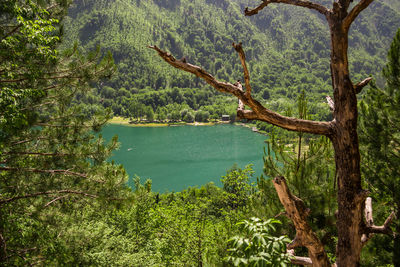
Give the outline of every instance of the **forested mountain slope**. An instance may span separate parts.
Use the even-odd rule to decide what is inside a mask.
[[[78,0],[70,10],[69,15],[65,22],[67,43],[78,41],[85,49],[89,50],[100,44],[102,49],[111,51],[118,67],[117,73],[111,81],[100,86],[98,97],[89,101],[94,102],[100,101],[104,106],[111,106],[116,114],[129,115],[131,102],[139,102],[155,110],[170,103],[186,104],[193,109],[212,104],[218,98],[217,94],[196,78],[172,68],[160,60],[147,46],[153,44],[168,50],[178,58],[185,56],[187,61],[201,66],[221,79],[232,82],[242,77],[241,65],[236,54],[231,46],[232,42],[242,42],[249,62],[253,87],[259,99],[275,99],[268,104],[277,105],[276,99],[294,99],[303,88],[307,93],[308,97],[323,105],[325,95],[330,94],[329,41],[329,32],[324,19],[317,13],[290,6],[273,5],[256,16],[250,18],[243,15],[243,11],[246,6],[254,7],[260,1],[248,0],[112,0]],[[386,58],[386,52],[397,28],[400,27],[400,7],[397,0],[376,0],[357,20],[350,32],[350,62],[353,75],[352,80],[356,82],[370,75],[378,76]],[[320,0],[326,6],[331,7],[331,1]],[[171,88],[183,88],[178,91]]]

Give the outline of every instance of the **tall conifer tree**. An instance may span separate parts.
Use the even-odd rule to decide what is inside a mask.
[[[392,224],[395,228],[393,251],[393,264],[400,267],[400,168],[400,76],[400,29],[399,29],[391,45],[388,55],[388,62],[386,66],[383,70],[383,75],[386,80],[386,85],[382,88],[378,87],[373,83],[361,103],[361,115],[360,126],[361,134],[360,138],[363,149],[363,173],[369,185],[371,190],[377,198],[388,206],[394,209],[397,220]]]
[[[101,59],[99,49],[83,57],[76,46],[61,53],[57,48],[62,37],[62,27],[60,22],[68,7],[69,1],[59,0],[33,1],[8,0],[0,2],[0,190],[0,266],[16,266],[42,264],[55,264],[57,257],[63,257],[63,252],[57,244],[57,240],[63,237],[62,221],[74,211],[82,208],[90,200],[106,200],[123,198],[126,179],[124,168],[105,161],[117,144],[115,139],[107,146],[101,137],[95,135],[110,116],[110,112],[94,106],[84,106],[76,104],[76,94],[83,95],[89,93],[91,83],[109,75],[114,71],[113,58],[109,55]]]

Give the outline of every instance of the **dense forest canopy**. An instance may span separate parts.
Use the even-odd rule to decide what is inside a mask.
[[[252,79],[252,85],[256,97],[271,106],[288,106],[287,99],[295,99],[301,90],[306,90],[309,98],[315,101],[312,113],[326,119],[329,115],[325,101],[325,96],[330,94],[329,49],[330,45],[328,28],[319,14],[298,7],[273,5],[263,12],[253,17],[244,17],[242,13],[245,7],[257,5],[258,1],[243,0],[227,1],[223,0],[135,1],[122,0],[102,1],[78,0],[73,4],[66,19],[66,44],[78,41],[87,51],[100,44],[104,51],[111,51],[117,64],[118,72],[111,81],[99,86],[97,100],[102,100],[103,105],[111,107],[115,114],[129,116],[129,106],[133,99],[148,106],[156,112],[158,108],[173,103],[188,104],[190,108],[195,110],[214,103],[218,95],[197,78],[193,79],[186,74],[164,65],[146,48],[151,43],[168,50],[178,58],[184,57],[193,64],[199,65],[214,74],[220,79],[233,82],[241,77],[240,63],[236,57],[232,55],[232,42],[242,42],[245,48]],[[396,30],[400,25],[399,5],[395,1],[391,2],[380,0],[375,2],[357,18],[351,29],[349,37],[350,47],[350,67],[354,80],[361,80],[370,75],[374,75],[381,84],[380,71],[384,64],[387,50]],[[331,1],[318,1],[329,6]],[[173,88],[181,88],[177,93]],[[116,102],[114,96],[119,96]],[[225,97],[224,102],[230,101]]]

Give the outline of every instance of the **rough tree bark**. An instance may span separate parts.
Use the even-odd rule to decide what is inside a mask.
[[[278,114],[265,108],[251,96],[250,77],[241,43],[233,45],[239,55],[244,71],[245,91],[242,90],[241,85],[228,83],[219,81],[200,67],[176,59],[171,55],[155,46],[151,46],[166,62],[175,67],[194,74],[203,79],[217,90],[235,95],[243,103],[251,109],[246,111],[243,106],[238,109],[238,117],[247,119],[264,121],[288,130],[305,132],[327,136],[331,139],[335,153],[338,193],[337,197],[338,207],[337,219],[338,241],[336,252],[337,266],[344,267],[359,266],[361,250],[365,240],[365,236],[374,233],[382,233],[381,229],[373,225],[368,225],[363,218],[364,203],[369,193],[361,187],[360,159],[357,129],[357,95],[369,82],[372,78],[368,78],[354,85],[350,78],[348,63],[348,34],[351,24],[356,18],[374,0],[360,0],[350,9],[350,4],[354,0],[336,0],[330,9],[320,4],[305,0],[264,0],[260,5],[253,9],[246,8],[244,12],[246,16],[253,16],[272,3],[278,3],[298,6],[314,10],[324,15],[329,25],[331,40],[331,58],[330,63],[333,93],[334,98],[330,105],[333,111],[333,120],[329,122],[318,122],[286,117]],[[306,215],[297,215],[293,207],[298,207],[300,200],[292,195],[281,186],[287,184],[280,178],[276,178],[274,183],[281,201],[285,208],[287,213],[293,214],[291,218],[295,225],[298,234],[290,247],[303,246],[308,247],[310,259],[305,262],[312,262],[312,266],[329,266],[330,264],[321,243],[309,227],[306,221]]]

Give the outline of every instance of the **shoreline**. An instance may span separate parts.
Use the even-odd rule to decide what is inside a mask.
[[[191,123],[181,122],[150,122],[152,123],[144,122],[133,122],[131,123],[129,119],[117,116],[109,120],[107,123],[108,124],[120,125],[134,127],[160,127],[179,126],[183,126],[187,125],[192,126],[212,126],[218,124],[228,124],[231,122],[224,122],[220,121],[212,122],[195,122]]]
[[[222,124],[231,124],[228,120],[228,122],[217,120],[219,121],[211,122],[195,122],[191,123],[181,122],[170,122],[172,123],[164,122],[152,122],[150,123],[142,121],[143,122],[136,122],[130,123],[129,119],[117,116],[116,116],[107,122],[107,124],[119,125],[133,127],[165,127],[188,126],[210,126]],[[254,132],[260,134],[268,136],[268,133],[261,130],[254,130],[255,127],[252,125],[248,125],[244,123],[240,122],[234,122],[236,123],[232,123],[232,125],[244,127],[248,128]]]

